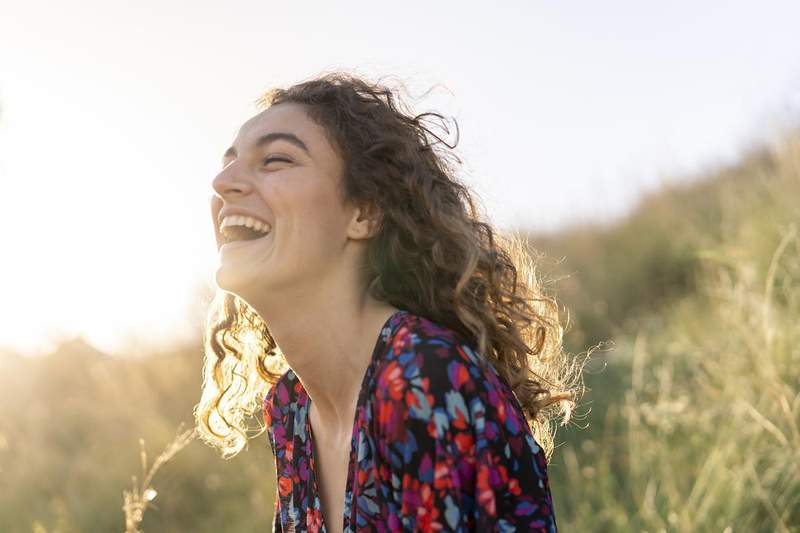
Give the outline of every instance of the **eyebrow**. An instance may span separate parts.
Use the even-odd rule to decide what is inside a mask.
[[[258,149],[269,143],[279,140],[283,140],[303,150],[306,154],[310,156],[310,153],[305,143],[294,134],[286,132],[272,132],[264,135],[258,138],[254,144],[255,148]],[[234,157],[238,154],[232,145],[225,152],[223,156],[223,160],[229,157]]]

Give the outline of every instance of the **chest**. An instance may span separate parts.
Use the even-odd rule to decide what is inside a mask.
[[[314,456],[315,460],[314,469],[324,522],[329,533],[341,533],[343,525],[344,503],[350,456],[350,447],[348,442],[346,446],[339,444],[330,443],[321,439],[314,441]]]

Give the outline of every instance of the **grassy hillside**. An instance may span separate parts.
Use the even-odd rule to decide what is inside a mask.
[[[568,531],[800,531],[800,334],[800,140],[790,136],[783,145],[750,154],[735,166],[650,196],[626,220],[606,228],[579,228],[549,237],[531,237],[532,244],[552,257],[565,257],[556,270],[570,277],[559,284],[561,297],[575,320],[566,340],[574,352],[601,340],[614,340],[616,349],[597,355],[585,380],[590,390],[584,397],[585,429],[570,428],[562,431],[550,470],[559,522]]]
[[[570,311],[571,324],[564,340],[575,354],[600,341],[614,341],[614,350],[596,353],[587,369],[582,426],[560,429],[550,471],[558,521],[562,531],[797,531],[800,525],[800,238],[800,140],[793,137],[776,149],[754,151],[733,167],[651,195],[628,218],[607,227],[578,227],[550,236],[530,236],[531,245],[552,259],[565,258],[546,273],[561,279],[554,287],[561,303]],[[144,438],[150,458],[159,453],[175,436],[181,422],[192,426],[191,410],[200,395],[201,358],[199,337],[196,345],[119,361],[76,341],[47,357],[29,359],[0,354],[0,480],[0,531],[124,532],[122,491],[131,487],[131,475],[140,473],[139,439]],[[194,441],[159,471],[153,484],[157,494],[141,525],[145,532],[265,531],[271,519],[275,479],[266,436],[262,435],[232,461],[220,461],[216,452]]]
[[[97,353],[81,342],[66,343],[57,353],[35,360],[17,359],[12,362],[2,359],[0,418],[0,466],[3,486],[0,490],[0,532],[125,532],[122,491],[131,488],[131,475],[140,475],[139,438],[144,438],[150,461],[174,438],[182,421],[191,428],[191,411],[199,396],[201,371],[200,344],[169,353],[122,360]],[[230,461],[221,461],[215,451],[195,440],[157,473],[154,486],[158,493],[142,524],[143,531],[172,533],[225,531],[260,532],[271,518],[274,493],[274,467],[265,435],[251,442],[249,449]]]

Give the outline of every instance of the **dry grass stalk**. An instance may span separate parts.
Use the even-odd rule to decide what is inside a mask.
[[[125,533],[144,533],[139,528],[147,508],[151,506],[156,507],[152,502],[158,493],[151,485],[156,472],[186,446],[198,437],[196,427],[178,435],[155,460],[148,471],[144,439],[139,439],[141,451],[142,480],[141,484],[137,484],[137,477],[132,475],[132,491],[123,491],[125,521],[126,526]]]

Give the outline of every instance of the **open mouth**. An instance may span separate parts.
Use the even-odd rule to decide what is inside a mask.
[[[222,234],[225,244],[238,241],[252,241],[264,237],[270,233],[268,232],[261,231],[244,226],[228,226],[222,230]]]
[[[230,217],[225,217],[220,226],[220,233],[224,244],[239,242],[256,240],[266,236],[270,233],[272,229],[270,225],[252,218],[243,216],[232,216]]]

